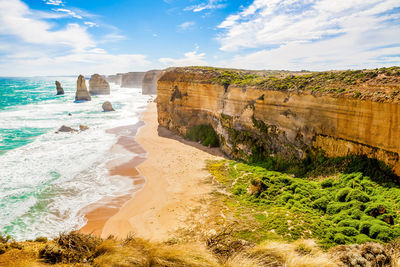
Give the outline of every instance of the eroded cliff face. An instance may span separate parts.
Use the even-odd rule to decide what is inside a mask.
[[[130,72],[121,75],[121,87],[126,88],[141,88],[142,84],[142,81],[145,74],[145,72]]]
[[[163,74],[163,70],[151,70],[145,73],[142,84],[142,94],[146,95],[157,94],[157,83],[159,79],[162,75]]]
[[[233,157],[245,159],[255,154],[265,156],[281,156],[287,158],[302,158],[310,150],[320,150],[330,157],[344,156],[351,154],[364,154],[372,158],[376,158],[392,166],[396,174],[400,176],[400,110],[399,105],[400,97],[400,72],[371,75],[365,78],[357,78],[345,83],[333,78],[325,83],[318,83],[319,89],[315,89],[315,79],[314,74],[294,74],[298,75],[312,75],[308,77],[287,77],[293,74],[254,74],[255,82],[228,79],[217,70],[200,68],[177,68],[166,71],[158,82],[158,92],[157,103],[159,124],[183,136],[194,126],[201,124],[211,124],[219,136],[222,151]],[[297,85],[299,80],[308,82],[301,88]],[[271,87],[270,84],[280,84],[279,88]],[[280,79],[287,79],[284,84]],[[243,76],[246,80],[250,77]]]
[[[89,93],[92,95],[109,95],[110,93],[110,86],[109,84],[104,77],[98,74],[93,74],[90,79],[89,82]]]

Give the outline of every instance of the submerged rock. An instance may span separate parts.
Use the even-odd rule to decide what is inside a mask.
[[[55,81],[57,93],[57,95],[63,95],[64,93],[64,91],[59,81]]]
[[[105,101],[102,106],[102,107],[105,112],[114,111],[115,111],[113,107],[112,106],[111,102],[107,101]]]
[[[77,130],[67,126],[63,125],[62,125],[56,133],[63,132],[77,132]]]
[[[83,75],[79,75],[77,82],[77,89],[76,94],[75,101],[90,101],[91,99],[91,97],[87,89],[85,79]]]
[[[106,81],[104,77],[98,74],[93,74],[90,79],[89,82],[89,91],[91,95],[109,95],[110,93],[110,86],[108,82]]]

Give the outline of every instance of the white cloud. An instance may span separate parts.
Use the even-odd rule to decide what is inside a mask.
[[[47,3],[45,4],[52,5],[58,6],[63,5],[63,0],[42,0]]]
[[[290,69],[309,68],[316,69],[378,66],[386,63],[391,64],[399,62],[394,49],[381,48],[398,44],[397,51],[400,46],[400,19],[399,12],[394,11],[395,7],[400,7],[400,3],[396,0],[340,0],[336,1],[326,0],[256,0],[241,12],[228,16],[218,27],[224,31],[218,38],[221,44],[221,51],[234,52],[249,48],[257,50],[246,54],[238,54],[231,60],[227,60],[223,64],[252,68],[265,68]],[[386,61],[382,61],[382,57],[386,55]]]
[[[195,22],[189,21],[183,23],[179,25],[178,26],[179,30],[183,31],[193,27],[195,24]]]
[[[133,54],[112,54],[97,45],[88,31],[91,24],[81,25],[77,23],[69,23],[63,26],[54,22],[50,23],[45,20],[49,17],[42,12],[30,9],[27,5],[20,0],[0,0],[0,75],[5,76],[55,75],[85,73],[110,73],[130,71],[139,69],[143,70],[148,68],[150,64],[145,55]],[[109,40],[123,39],[123,36],[112,34],[104,37]],[[50,17],[56,19],[61,17]]]
[[[199,12],[206,10],[210,10],[223,8],[226,7],[226,4],[220,4],[221,0],[208,0],[208,1],[197,5],[193,5],[185,8],[184,11],[188,11]]]
[[[84,24],[90,27],[98,27],[98,25],[97,24],[93,22],[85,21]]]
[[[207,65],[207,61],[205,60],[206,54],[204,53],[198,53],[198,47],[197,45],[194,51],[184,53],[184,57],[182,58],[160,58],[159,61],[160,62],[166,66],[194,66]]]
[[[54,10],[58,12],[63,12],[67,14],[72,17],[79,19],[82,19],[83,17],[75,12],[71,10],[63,8],[59,8]]]

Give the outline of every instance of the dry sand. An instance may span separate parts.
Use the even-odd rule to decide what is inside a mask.
[[[146,125],[139,130],[136,140],[147,153],[147,159],[138,166],[139,175],[145,177],[145,185],[129,199],[119,210],[106,214],[107,207],[100,208],[90,213],[88,217],[89,221],[84,232],[98,232],[99,226],[104,224],[101,235],[105,237],[112,235],[123,238],[130,234],[154,241],[164,241],[171,237],[171,233],[182,227],[192,207],[197,204],[203,197],[211,192],[212,188],[210,184],[205,182],[210,175],[205,168],[206,160],[222,159],[222,155],[218,149],[205,148],[194,142],[185,141],[164,128],[158,126],[156,104],[150,103],[142,118]],[[135,166],[129,170],[125,164],[123,171],[126,176],[138,177]],[[93,223],[97,219],[102,218],[101,223]],[[108,220],[104,220],[108,215],[112,215]],[[117,172],[119,167],[114,167]]]

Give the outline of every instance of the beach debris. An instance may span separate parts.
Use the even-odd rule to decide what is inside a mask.
[[[83,75],[79,75],[77,82],[77,89],[76,93],[75,102],[87,101],[91,101],[91,97],[88,90],[87,89],[85,78]]]
[[[89,129],[89,127],[85,125],[80,125],[79,127],[80,131],[85,131]]]
[[[62,125],[56,133],[65,132],[77,132],[78,130],[72,128],[64,125]]]
[[[110,93],[110,86],[108,82],[106,81],[104,77],[98,74],[93,74],[90,79],[89,82],[89,93],[92,95],[109,95]]]
[[[115,111],[115,110],[112,105],[111,102],[107,101],[105,101],[102,105],[103,110],[104,112]]]
[[[57,93],[57,95],[63,95],[64,93],[64,91],[62,87],[60,82],[59,81],[55,81]]]
[[[72,113],[68,113],[68,116],[72,116]]]

